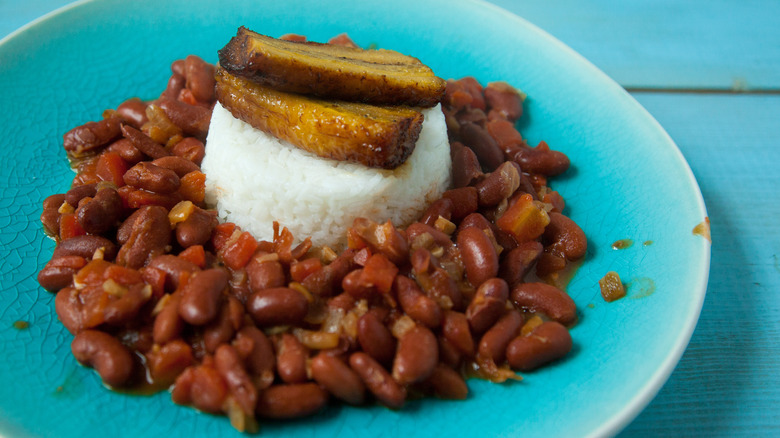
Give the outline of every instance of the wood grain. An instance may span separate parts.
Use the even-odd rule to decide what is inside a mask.
[[[780,416],[776,415],[780,400],[780,324],[780,228],[777,221],[780,216],[780,179],[778,175],[780,126],[777,122],[780,106],[780,96],[754,96],[647,94],[636,94],[640,103],[654,115],[676,141],[689,163],[700,185],[710,217],[713,243],[709,287],[699,322],[686,352],[669,380],[646,410],[625,430],[622,436],[773,436],[780,432]]]

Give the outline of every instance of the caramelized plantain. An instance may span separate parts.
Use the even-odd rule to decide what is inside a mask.
[[[361,163],[367,166],[392,169],[402,164],[412,152],[422,127],[423,117],[421,112],[408,107],[392,106],[385,107],[352,102],[326,101],[311,97],[283,92],[231,74],[219,66],[216,74],[217,82],[216,91],[219,102],[236,117],[265,132],[324,158]]]
[[[371,50],[327,44],[279,40],[239,27],[237,35],[219,52],[219,61],[223,68],[234,74],[282,91],[316,96],[321,98],[386,105],[404,105],[422,107],[433,107],[440,101],[447,83],[433,74],[432,70],[417,59],[391,50]]]

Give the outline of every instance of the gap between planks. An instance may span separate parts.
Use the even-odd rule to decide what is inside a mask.
[[[732,95],[780,95],[780,88],[767,88],[745,89],[723,88],[696,88],[674,87],[667,88],[657,87],[638,87],[628,86],[623,88],[630,93],[666,93],[689,94],[709,94]]]

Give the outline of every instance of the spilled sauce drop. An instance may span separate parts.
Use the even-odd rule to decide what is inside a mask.
[[[13,327],[18,330],[24,330],[29,328],[30,324],[26,321],[18,320],[13,323]]]
[[[640,278],[635,278],[627,284],[628,291],[630,291],[629,298],[636,299],[643,298],[647,297],[651,295],[655,292],[656,288],[655,284],[653,280],[647,277],[638,277]]]
[[[643,242],[643,246],[649,246],[653,244],[654,242],[651,240],[647,240]]]
[[[711,237],[710,222],[709,217],[705,217],[704,221],[698,224],[693,228],[692,232],[694,235],[698,235],[703,237],[712,243]]]
[[[616,241],[612,243],[612,249],[617,250],[625,249],[631,247],[634,243],[635,242],[631,239],[625,238],[627,239],[621,239]]]

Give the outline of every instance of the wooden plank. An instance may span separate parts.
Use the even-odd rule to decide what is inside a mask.
[[[587,58],[623,86],[630,88],[686,88],[749,89],[780,88],[780,2],[772,0],[746,0],[742,1],[720,0],[621,0],[491,0],[497,5],[525,18],[553,35]]]
[[[626,430],[622,436],[775,436],[780,430],[780,416],[776,415],[780,400],[780,302],[777,292],[780,288],[780,176],[776,169],[780,159],[780,126],[777,122],[780,106],[780,96],[739,96],[641,93],[634,95],[662,124],[679,145],[699,182],[710,216],[713,243],[709,287],[700,319],[688,348],[670,379],[647,409]],[[659,324],[663,324],[663,315],[659,315]]]
[[[623,86],[630,88],[703,88],[726,89],[780,89],[780,28],[776,17],[780,17],[780,2],[773,0],[691,0],[687,1],[671,0],[628,0],[617,2],[610,0],[492,0],[491,2],[525,18],[558,38],[591,61]],[[17,2],[0,2],[0,38],[33,19],[70,2],[66,0],[29,0]]]

